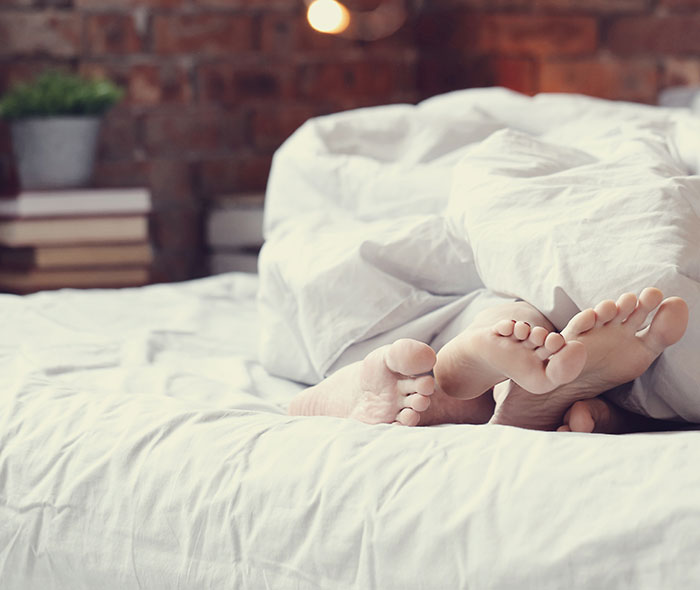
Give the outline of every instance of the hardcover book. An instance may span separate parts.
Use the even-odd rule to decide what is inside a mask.
[[[150,195],[147,189],[140,188],[131,188],[129,189],[85,189],[42,191],[24,191],[14,198],[8,199],[0,199],[0,217],[5,218],[82,216],[119,215],[127,215],[146,214],[151,210]]]
[[[148,218],[144,215],[133,215],[129,216],[115,216],[84,218],[45,218],[39,219],[27,218],[8,220],[0,220],[0,245],[9,246],[29,246],[55,244],[94,244],[114,242],[144,242],[148,240]]]
[[[118,244],[83,246],[40,246],[34,247],[4,248],[0,247],[0,267],[9,269],[18,270],[64,268],[86,268],[102,266],[114,267],[147,266],[153,262],[153,254],[149,243],[137,243],[135,244]]]

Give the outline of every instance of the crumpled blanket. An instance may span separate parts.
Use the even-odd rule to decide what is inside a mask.
[[[261,360],[270,373],[310,384],[377,347],[400,337],[414,337],[439,347],[480,309],[504,299],[521,298],[540,309],[560,330],[579,309],[651,285],[686,299],[691,312],[689,329],[681,342],[669,348],[634,385],[614,393],[617,404],[656,418],[700,421],[700,366],[694,359],[700,349],[700,324],[694,314],[700,299],[700,178],[696,176],[700,154],[700,120],[687,110],[614,102],[574,95],[543,94],[530,98],[502,88],[461,91],[435,97],[416,105],[394,105],[356,110],[313,119],[301,127],[276,153],[267,192],[265,219],[266,242],[261,254],[259,303],[262,313]]]

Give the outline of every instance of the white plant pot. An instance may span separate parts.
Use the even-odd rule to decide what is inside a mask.
[[[89,184],[92,177],[101,117],[67,116],[65,117],[41,117],[21,119],[12,122],[10,127],[13,149],[21,188],[25,190],[34,189],[65,188],[81,187]]]

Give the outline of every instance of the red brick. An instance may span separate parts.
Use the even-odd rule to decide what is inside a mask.
[[[153,23],[154,49],[159,54],[182,54],[194,53],[202,55],[224,55],[253,49],[254,37],[254,21],[251,15],[234,15],[222,13],[218,14],[156,15]]]
[[[256,149],[264,151],[274,151],[297,129],[306,121],[319,113],[309,105],[282,104],[277,106],[255,108],[251,115],[252,144]]]
[[[611,99],[618,99],[651,103],[656,102],[658,87],[658,75],[655,60],[626,60],[602,61],[589,60],[581,62],[568,62],[542,63],[540,67],[540,90],[544,92],[571,92]]]
[[[511,55],[532,55],[541,57],[556,56],[574,56],[590,54],[596,51],[598,42],[597,21],[591,17],[543,15],[499,14],[495,15],[484,15],[478,20],[479,30],[478,46],[482,51],[500,53]]]
[[[111,80],[127,91],[124,104],[138,106],[168,104],[188,104],[192,102],[193,91],[189,79],[189,69],[185,66],[168,62],[160,63],[155,63],[99,62],[83,61],[79,71],[84,75]]]
[[[381,0],[346,0],[345,3],[349,10],[354,11],[368,11],[375,10],[382,3]]]
[[[87,60],[83,60],[78,70],[80,75],[96,79],[109,79],[125,91],[129,85],[129,66],[123,62],[112,63],[94,62]],[[129,103],[128,95],[122,103]]]
[[[297,18],[296,35],[296,44],[297,50],[309,52],[337,53],[355,51],[360,51],[377,53],[390,48],[405,48],[412,44],[412,34],[408,22],[394,32],[378,39],[371,39],[372,33],[364,32],[361,27],[363,22],[358,19],[356,27],[350,26],[344,33],[335,35],[321,33],[313,29],[308,22],[307,17],[303,14]]]
[[[67,71],[71,68],[62,66],[59,62],[47,60],[38,60],[24,61],[14,60],[8,63],[3,63],[0,69],[0,95],[15,84],[29,81],[47,69],[52,68]]]
[[[515,58],[497,57],[489,60],[490,68],[493,73],[493,81],[490,85],[495,85],[500,86],[526,94],[534,94],[538,91],[536,69],[535,63],[532,60]]]
[[[137,30],[134,19],[131,15],[115,14],[97,14],[87,16],[87,36],[88,50],[92,55],[113,54],[124,54],[137,53],[143,51],[143,41]]]
[[[527,9],[531,8],[536,0],[433,0],[430,2],[425,2],[423,5],[430,9],[439,9],[464,7],[481,9],[498,10]]]
[[[478,42],[480,27],[480,18],[477,12],[448,10],[444,11],[423,12],[417,17],[414,29],[417,44],[421,49],[430,48],[444,48],[457,49],[464,52],[478,49]],[[454,59],[455,55],[451,52],[443,57],[448,60]]]
[[[130,69],[128,89],[131,103],[138,105],[176,104],[189,104],[192,100],[192,89],[189,79],[189,69],[183,66],[165,63],[167,64],[147,64],[135,65]]]
[[[314,100],[353,98],[370,98],[389,101],[395,94],[412,89],[414,82],[412,64],[405,64],[367,59],[362,61],[306,64],[300,66],[298,73],[298,90],[301,97]]]
[[[149,8],[177,8],[185,6],[189,4],[189,0],[73,0],[73,4],[76,8],[83,9],[97,10],[112,9],[126,9],[142,7]]]
[[[103,187],[134,187],[147,186],[148,182],[147,163],[141,160],[111,160],[107,161],[98,159],[95,165],[93,185]]]
[[[74,57],[80,55],[82,42],[82,16],[72,13],[62,13],[51,11],[32,13],[6,12],[0,13],[0,56],[26,56],[45,55],[59,57]]]
[[[204,198],[211,198],[217,195],[232,193],[261,192],[265,190],[271,164],[271,155],[244,154],[224,158],[206,159],[200,162],[200,180]]]
[[[200,65],[197,72],[197,82],[201,100],[205,102],[214,102],[222,104],[238,104],[242,101],[248,100],[275,99],[289,98],[293,92],[293,81],[290,76],[291,72],[288,66],[261,64],[256,67],[243,67],[230,63],[213,63]]]
[[[528,94],[534,94],[537,90],[536,67],[532,59],[518,58],[458,55],[452,54],[446,60],[441,52],[428,58],[424,57],[419,61],[417,84],[423,98],[458,88],[496,86],[502,86]]]
[[[228,9],[237,8],[262,9],[269,11],[279,9],[288,9],[290,4],[290,0],[190,0],[194,4],[203,7],[225,8]]]
[[[607,40],[608,47],[615,52],[622,55],[639,54],[695,54],[700,53],[700,15],[672,15],[667,17],[647,16],[621,18],[612,23],[608,31]]]
[[[445,56],[441,53],[434,53],[423,52],[416,65],[416,87],[421,98],[425,98],[451,90],[462,88],[492,85],[488,81],[481,82],[475,81],[470,72],[465,56],[452,52]],[[487,61],[483,58],[477,58],[481,66]],[[486,71],[484,67],[479,67],[480,72]],[[479,78],[484,78],[480,74]]]
[[[158,112],[146,114],[144,121],[144,144],[148,154],[160,156],[197,157],[228,152],[240,148],[244,141],[245,126],[241,114],[236,112],[230,112],[217,108],[200,108],[196,109],[180,109],[169,113]]]
[[[298,48],[300,35],[299,28],[301,20],[297,12],[287,11],[276,11],[263,14],[261,20],[261,48],[263,52],[278,54],[289,54]]]
[[[673,11],[689,11],[696,10],[700,9],[700,0],[660,0],[660,5],[668,8]]]
[[[649,10],[650,0],[535,0],[534,4],[536,8],[557,10],[564,11],[598,13],[617,13],[640,12]]]
[[[318,54],[358,52],[371,52],[376,54],[389,49],[404,49],[412,44],[410,27],[406,26],[390,36],[372,42],[370,46],[349,36],[324,34],[316,31],[309,25],[302,3],[289,5],[286,11],[269,11],[262,15],[261,22],[261,50],[266,53],[279,54],[289,54],[293,52],[313,53]]]
[[[103,119],[101,127],[98,153],[101,160],[125,159],[129,160],[134,158],[138,150],[138,146],[136,130],[136,122],[133,116],[128,112],[118,112],[112,111],[106,115]]]

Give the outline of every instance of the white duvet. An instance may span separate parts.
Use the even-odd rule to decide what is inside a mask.
[[[302,385],[268,376],[256,360],[257,321],[255,277],[225,275],[195,282],[120,291],[65,291],[25,297],[0,296],[0,589],[5,590],[163,590],[186,589],[287,590],[600,589],[694,588],[700,579],[700,469],[700,433],[686,432],[615,437],[536,432],[497,426],[445,426],[413,429],[330,418],[288,417],[284,407]]]
[[[658,418],[700,421],[700,323],[696,317],[700,295],[700,120],[684,109],[667,109],[567,95],[541,95],[531,98],[501,89],[459,91],[414,105],[394,105],[347,112],[311,120],[296,132],[275,155],[266,204],[266,241],[260,266],[262,318],[261,360],[269,372],[312,384],[339,367],[400,336],[412,336],[439,347],[467,323],[477,310],[505,298],[520,297],[542,310],[560,330],[577,310],[649,285],[685,298],[691,308],[690,326],[682,342],[670,348],[632,388],[617,394],[616,401],[632,410]]]

